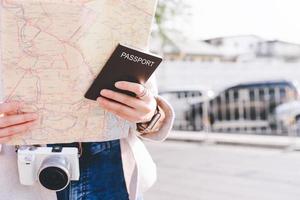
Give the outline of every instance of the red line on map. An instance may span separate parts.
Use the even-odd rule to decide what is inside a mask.
[[[10,99],[16,89],[24,78],[27,73],[27,71],[26,71],[17,83],[16,85],[11,92],[7,97],[7,100]]]
[[[152,16],[152,14],[148,12],[146,12],[146,11],[131,3],[127,0],[123,0],[131,6],[144,13],[150,16]]]
[[[71,36],[69,39],[71,40],[80,30],[82,28],[82,24],[81,26],[79,26],[76,30]]]
[[[65,64],[67,69],[69,69],[69,65],[66,58],[65,58],[63,54],[61,54],[61,56]]]

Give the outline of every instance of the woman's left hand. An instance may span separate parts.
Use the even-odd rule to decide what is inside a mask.
[[[137,83],[130,82],[124,81],[120,81],[115,84],[116,88],[123,90],[129,91],[135,93],[138,97],[134,97],[107,89],[102,90],[100,94],[104,96],[97,99],[101,107],[110,112],[115,114],[121,118],[135,123],[141,123],[150,121],[154,114],[156,109],[157,104],[156,100],[149,90],[142,85]],[[115,100],[111,102],[109,99]]]

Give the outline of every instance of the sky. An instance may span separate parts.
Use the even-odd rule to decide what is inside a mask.
[[[266,39],[277,39],[300,44],[300,0],[184,0],[185,3],[192,6],[188,10],[191,14],[190,16],[180,18],[181,21],[179,27],[189,37],[196,39],[205,39],[214,37],[238,35],[253,34],[260,36]]]

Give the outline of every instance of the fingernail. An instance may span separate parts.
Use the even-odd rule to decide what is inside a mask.
[[[38,114],[34,113],[32,115],[31,113],[31,117],[34,119],[36,119],[40,116]]]
[[[101,103],[102,99],[103,98],[99,97],[98,96],[97,101]]]
[[[37,120],[35,120],[31,123],[34,125],[38,125],[40,122]]]
[[[116,82],[115,85],[116,87],[120,87],[122,84],[122,82],[118,81],[120,82]]]
[[[103,95],[107,94],[107,91],[109,90],[104,89],[102,90],[101,90],[100,94]]]

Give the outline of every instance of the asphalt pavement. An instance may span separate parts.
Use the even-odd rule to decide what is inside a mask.
[[[158,167],[158,180],[154,187],[145,194],[145,200],[300,200],[300,152],[277,149],[223,145],[205,144],[189,142],[168,141],[163,143],[146,143]]]

